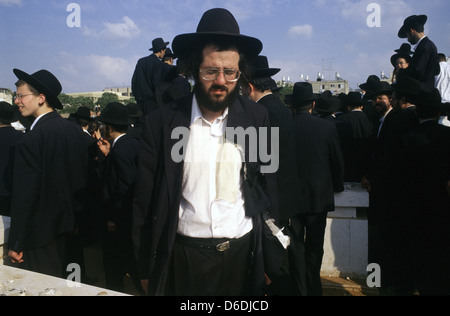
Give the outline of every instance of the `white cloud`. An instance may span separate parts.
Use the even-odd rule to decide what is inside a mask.
[[[59,71],[64,73],[65,82],[61,82],[66,93],[75,92],[80,92],[97,91],[102,90],[107,87],[127,85],[131,85],[131,79],[136,63],[120,57],[104,56],[93,54],[84,56],[80,56],[65,52],[61,52],[58,59]]]
[[[111,23],[107,22],[103,23],[104,28],[99,31],[92,30],[86,27],[85,26],[84,31],[85,35],[101,38],[105,38],[113,40],[119,39],[122,40],[127,39],[131,39],[137,37],[141,32],[139,28],[132,19],[126,16],[122,18],[123,22],[117,23]]]
[[[23,0],[0,0],[0,5],[7,6],[21,6],[23,4],[22,1]]]
[[[288,34],[293,37],[302,37],[310,40],[313,34],[313,28],[311,25],[307,24],[304,25],[301,25],[293,26],[289,29]]]

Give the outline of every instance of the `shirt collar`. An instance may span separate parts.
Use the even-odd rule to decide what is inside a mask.
[[[211,125],[211,123],[209,122],[207,122],[207,120],[203,118],[203,115],[199,106],[196,96],[194,94],[192,106],[191,123],[190,125],[193,125],[198,119],[202,119],[206,122]],[[225,119],[228,115],[229,110],[228,107],[220,117],[216,119],[216,121],[219,120],[219,121]]]
[[[423,36],[418,42],[418,43],[415,44],[412,48],[413,51],[415,52],[421,41],[427,37],[427,35]]]
[[[33,130],[36,125],[41,118],[46,115],[52,112],[48,112],[46,113],[45,113],[36,118],[30,128],[30,131]]]
[[[126,135],[127,134],[123,134],[119,136],[113,141],[112,148],[113,148],[119,139]]]

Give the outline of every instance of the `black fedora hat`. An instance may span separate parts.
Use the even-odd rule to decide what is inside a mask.
[[[282,70],[278,68],[270,68],[269,65],[268,58],[265,56],[257,56],[249,61],[249,66],[251,67],[252,73],[252,77],[254,78],[271,77],[277,74]]]
[[[318,96],[317,95],[313,93],[313,88],[311,84],[307,82],[298,82],[294,85],[291,102],[294,106],[298,105],[300,106],[305,105],[312,102],[317,100]]]
[[[113,102],[108,104],[97,119],[97,120],[106,124],[113,125],[123,126],[127,126],[131,124],[131,121],[129,117],[129,111],[127,107],[123,104],[117,102]]]
[[[352,107],[352,108],[364,106],[364,102],[361,93],[359,92],[351,91],[353,92],[349,92],[345,99],[346,101],[346,105]]]
[[[170,48],[167,48],[166,50],[165,57],[176,59],[177,59],[177,57]]]
[[[411,50],[411,45],[406,43],[401,45],[400,49],[395,50],[396,54],[394,54],[391,58],[391,63],[394,67],[394,68],[397,66],[395,65],[398,58],[403,58],[409,63],[411,63],[412,59],[411,55],[414,53]]]
[[[166,42],[161,38],[157,38],[152,41],[152,48],[149,50],[154,52],[158,52],[161,50],[166,48],[170,43],[171,42]]]
[[[341,101],[336,97],[332,95],[331,91],[327,90],[327,91],[323,92],[320,96],[316,101],[316,103],[315,110],[321,114],[331,114],[335,112],[339,109],[341,105]]]
[[[362,84],[359,86],[360,88],[368,93],[372,92],[378,86],[380,82],[380,78],[379,77],[375,75],[370,75],[366,81],[366,83]]]
[[[72,114],[72,117],[79,119],[87,120],[89,121],[93,120],[91,116],[91,111],[88,107],[82,106],[78,108],[76,112]]]
[[[196,33],[191,33],[179,35],[174,39],[172,47],[173,51],[180,59],[188,56],[200,45],[204,44],[207,40],[212,38],[220,40],[230,40],[234,42],[241,53],[245,55],[247,59],[251,59],[257,56],[262,50],[264,44],[258,39],[240,34],[240,28],[235,18],[228,10],[220,8],[216,8],[206,11],[203,15],[199,23]]]
[[[59,101],[58,96],[62,91],[62,87],[59,81],[53,74],[46,70],[41,70],[35,73],[30,75],[19,69],[12,70],[19,80],[23,80],[41,93],[45,95],[48,100],[50,105],[56,109],[63,109],[63,104]]]
[[[407,32],[412,28],[419,26],[424,26],[429,18],[425,15],[413,15],[405,19],[403,26],[400,29],[398,33],[398,37],[401,38],[407,38]]]
[[[3,123],[10,123],[17,122],[19,119],[20,113],[17,107],[10,104],[6,102],[2,101],[1,103],[0,101],[0,122]]]
[[[381,95],[386,95],[391,96],[393,92],[393,88],[392,87],[389,83],[384,81],[381,81],[373,87],[371,88],[375,89],[367,93],[365,97],[369,99],[373,99],[374,98]]]

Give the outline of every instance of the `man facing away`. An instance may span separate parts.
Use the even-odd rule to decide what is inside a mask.
[[[132,79],[132,91],[137,103],[144,115],[147,115],[157,107],[157,104],[155,90],[158,85],[162,80],[161,73],[162,73],[161,68],[163,65],[162,59],[164,58],[169,42],[164,42],[163,38],[158,38],[152,41],[152,48],[150,49],[153,53],[149,56],[140,59],[137,64]]]

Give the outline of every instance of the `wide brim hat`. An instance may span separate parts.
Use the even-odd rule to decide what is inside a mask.
[[[366,81],[366,83],[362,84],[359,86],[360,88],[368,93],[372,92],[378,86],[380,82],[380,78],[379,77],[375,75],[370,75]]]
[[[177,59],[177,57],[170,48],[167,48],[166,50],[165,57],[174,58],[172,59]]]
[[[365,97],[369,99],[373,99],[375,97],[382,95],[386,95],[391,96],[393,92],[394,91],[392,87],[389,83],[384,81],[380,81],[374,88],[374,90],[367,93]]]
[[[297,82],[299,83],[295,83],[292,94],[291,101],[294,105],[303,105],[317,100],[319,96],[313,93],[313,88],[311,84],[307,82]]]
[[[157,38],[152,41],[152,48],[149,49],[149,50],[154,52],[158,52],[161,50],[166,48],[170,43],[171,42],[166,42],[161,38]]]
[[[130,125],[132,123],[129,117],[129,112],[128,107],[123,104],[116,102],[112,102],[114,103],[109,103],[101,113],[101,116],[97,117],[97,121],[107,124],[111,125],[126,126]]]
[[[23,71],[18,69],[12,69],[17,78],[24,81],[31,86],[37,90],[41,93],[45,95],[52,107],[56,109],[63,109],[63,106],[58,97],[62,91],[62,87],[59,81],[53,74],[46,70],[41,70],[35,73],[30,75]]]
[[[91,110],[87,107],[82,106],[78,108],[76,112],[71,115],[72,117],[85,120],[92,121],[93,119],[91,116]]]
[[[326,91],[316,100],[316,104],[315,109],[318,112],[331,114],[335,112],[339,109],[341,105],[341,101],[336,97],[332,95],[331,91]]]
[[[347,106],[354,107],[359,107],[364,105],[364,101],[362,97],[361,93],[357,92],[349,92],[346,96],[345,101]]]
[[[259,55],[262,50],[263,46],[262,42],[259,39],[241,34],[239,25],[233,15],[227,9],[216,8],[206,11],[203,15],[199,23],[196,33],[181,34],[175,37],[172,46],[173,52],[180,58],[188,57],[192,52],[205,44],[208,40],[213,39],[219,41],[232,41],[236,46],[240,53],[244,54],[247,59],[251,59]]]
[[[397,53],[391,57],[391,63],[394,68],[396,68],[397,59],[399,58],[403,58],[407,61],[406,62],[410,64],[412,60],[412,58],[409,54]]]
[[[12,106],[12,105],[6,102],[2,101],[1,103],[0,101],[0,122],[5,123],[11,123],[16,122],[19,120],[20,116],[20,112],[16,106]]]
[[[418,26],[424,26],[429,18],[425,15],[414,15],[406,18],[403,25],[400,29],[398,33],[398,37],[401,38],[407,38],[407,33],[410,29],[415,27]]]
[[[269,65],[268,58],[265,56],[257,56],[249,61],[249,65],[251,69],[252,73],[252,77],[255,78],[271,77],[279,73],[282,70],[279,68],[271,68]]]

